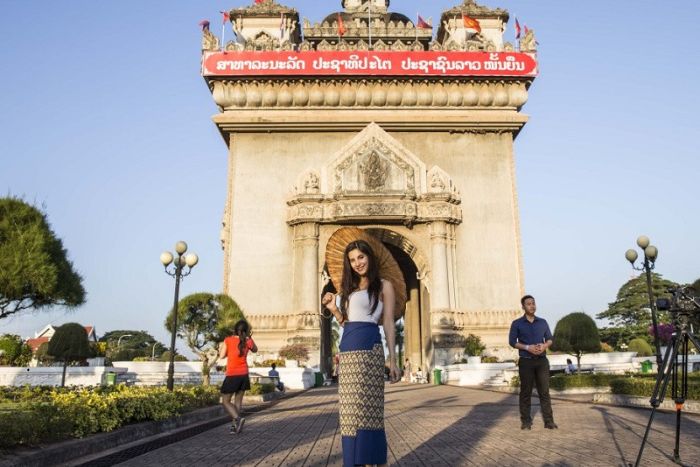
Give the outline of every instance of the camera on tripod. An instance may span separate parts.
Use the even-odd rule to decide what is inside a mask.
[[[658,310],[664,311],[668,311],[675,314],[690,314],[696,312],[700,312],[700,302],[698,298],[693,295],[694,290],[687,286],[681,286],[674,288],[669,288],[668,291],[671,295],[671,298],[658,298],[656,301],[656,306]]]

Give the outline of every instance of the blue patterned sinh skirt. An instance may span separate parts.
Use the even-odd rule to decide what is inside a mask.
[[[362,322],[350,322],[345,325],[340,345],[339,384],[340,429],[341,429],[344,467],[368,464],[387,464],[387,444],[384,426],[384,374],[385,358],[378,324]]]

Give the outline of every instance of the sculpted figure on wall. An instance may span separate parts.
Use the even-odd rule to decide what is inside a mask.
[[[219,38],[211,33],[208,25],[202,28],[203,35],[202,38],[202,51],[215,51],[219,50],[220,46],[219,42]]]
[[[372,151],[365,159],[360,166],[365,187],[373,192],[384,187],[388,174],[388,165],[386,161],[382,160],[376,151]]]
[[[534,34],[534,30],[528,28],[528,32],[520,39],[520,52],[535,52],[537,49],[537,42]]]

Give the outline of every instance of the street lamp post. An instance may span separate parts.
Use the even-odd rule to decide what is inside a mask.
[[[124,334],[119,337],[118,340],[117,350],[119,350],[120,346],[121,339],[131,337],[133,337],[133,335],[129,334]]]
[[[658,256],[658,249],[654,246],[650,244],[650,239],[644,235],[637,238],[637,244],[642,250],[644,254],[644,260],[641,266],[637,267],[635,263],[638,258],[638,254],[633,248],[626,251],[625,256],[635,270],[644,271],[646,276],[647,289],[652,320],[657,367],[658,373],[663,371],[660,351],[658,331],[657,313],[652,288],[652,279],[651,272],[655,266],[655,262]]]
[[[174,258],[173,254],[168,251],[162,253],[160,259],[167,274],[175,278],[175,287],[173,311],[173,321],[171,333],[170,358],[168,370],[167,387],[170,392],[174,387],[174,367],[177,325],[177,312],[179,297],[179,288],[181,279],[190,274],[192,270],[199,260],[197,255],[192,253],[185,255],[187,248],[187,244],[183,241],[179,241],[175,246],[175,250],[178,256]],[[173,267],[168,269],[172,262]]]
[[[151,362],[155,360],[155,348],[158,343],[157,341],[153,343],[152,352]]]

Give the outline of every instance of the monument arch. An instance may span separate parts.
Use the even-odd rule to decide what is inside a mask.
[[[301,341],[310,347],[313,365],[321,359],[320,295],[325,285],[323,277],[325,244],[336,229],[350,224],[368,230],[388,245],[408,279],[410,304],[406,314],[407,346],[412,359],[426,367],[448,364],[461,357],[465,335],[480,334],[491,353],[508,355],[507,332],[511,320],[519,314],[523,280],[513,145],[528,117],[521,112],[538,69],[532,31],[524,48],[502,40],[509,13],[465,0],[443,13],[434,30],[424,24],[417,26],[408,16],[388,11],[391,2],[364,0],[338,2],[344,10],[330,13],[321,24],[300,19],[298,12],[273,0],[266,0],[229,12],[237,40],[222,45],[212,33],[204,30],[202,72],[220,112],[213,118],[228,148],[229,182],[221,233],[224,256],[224,291],[238,300],[256,330],[256,340],[263,356],[273,357],[284,344]],[[461,16],[477,19],[481,31],[469,29]]]

